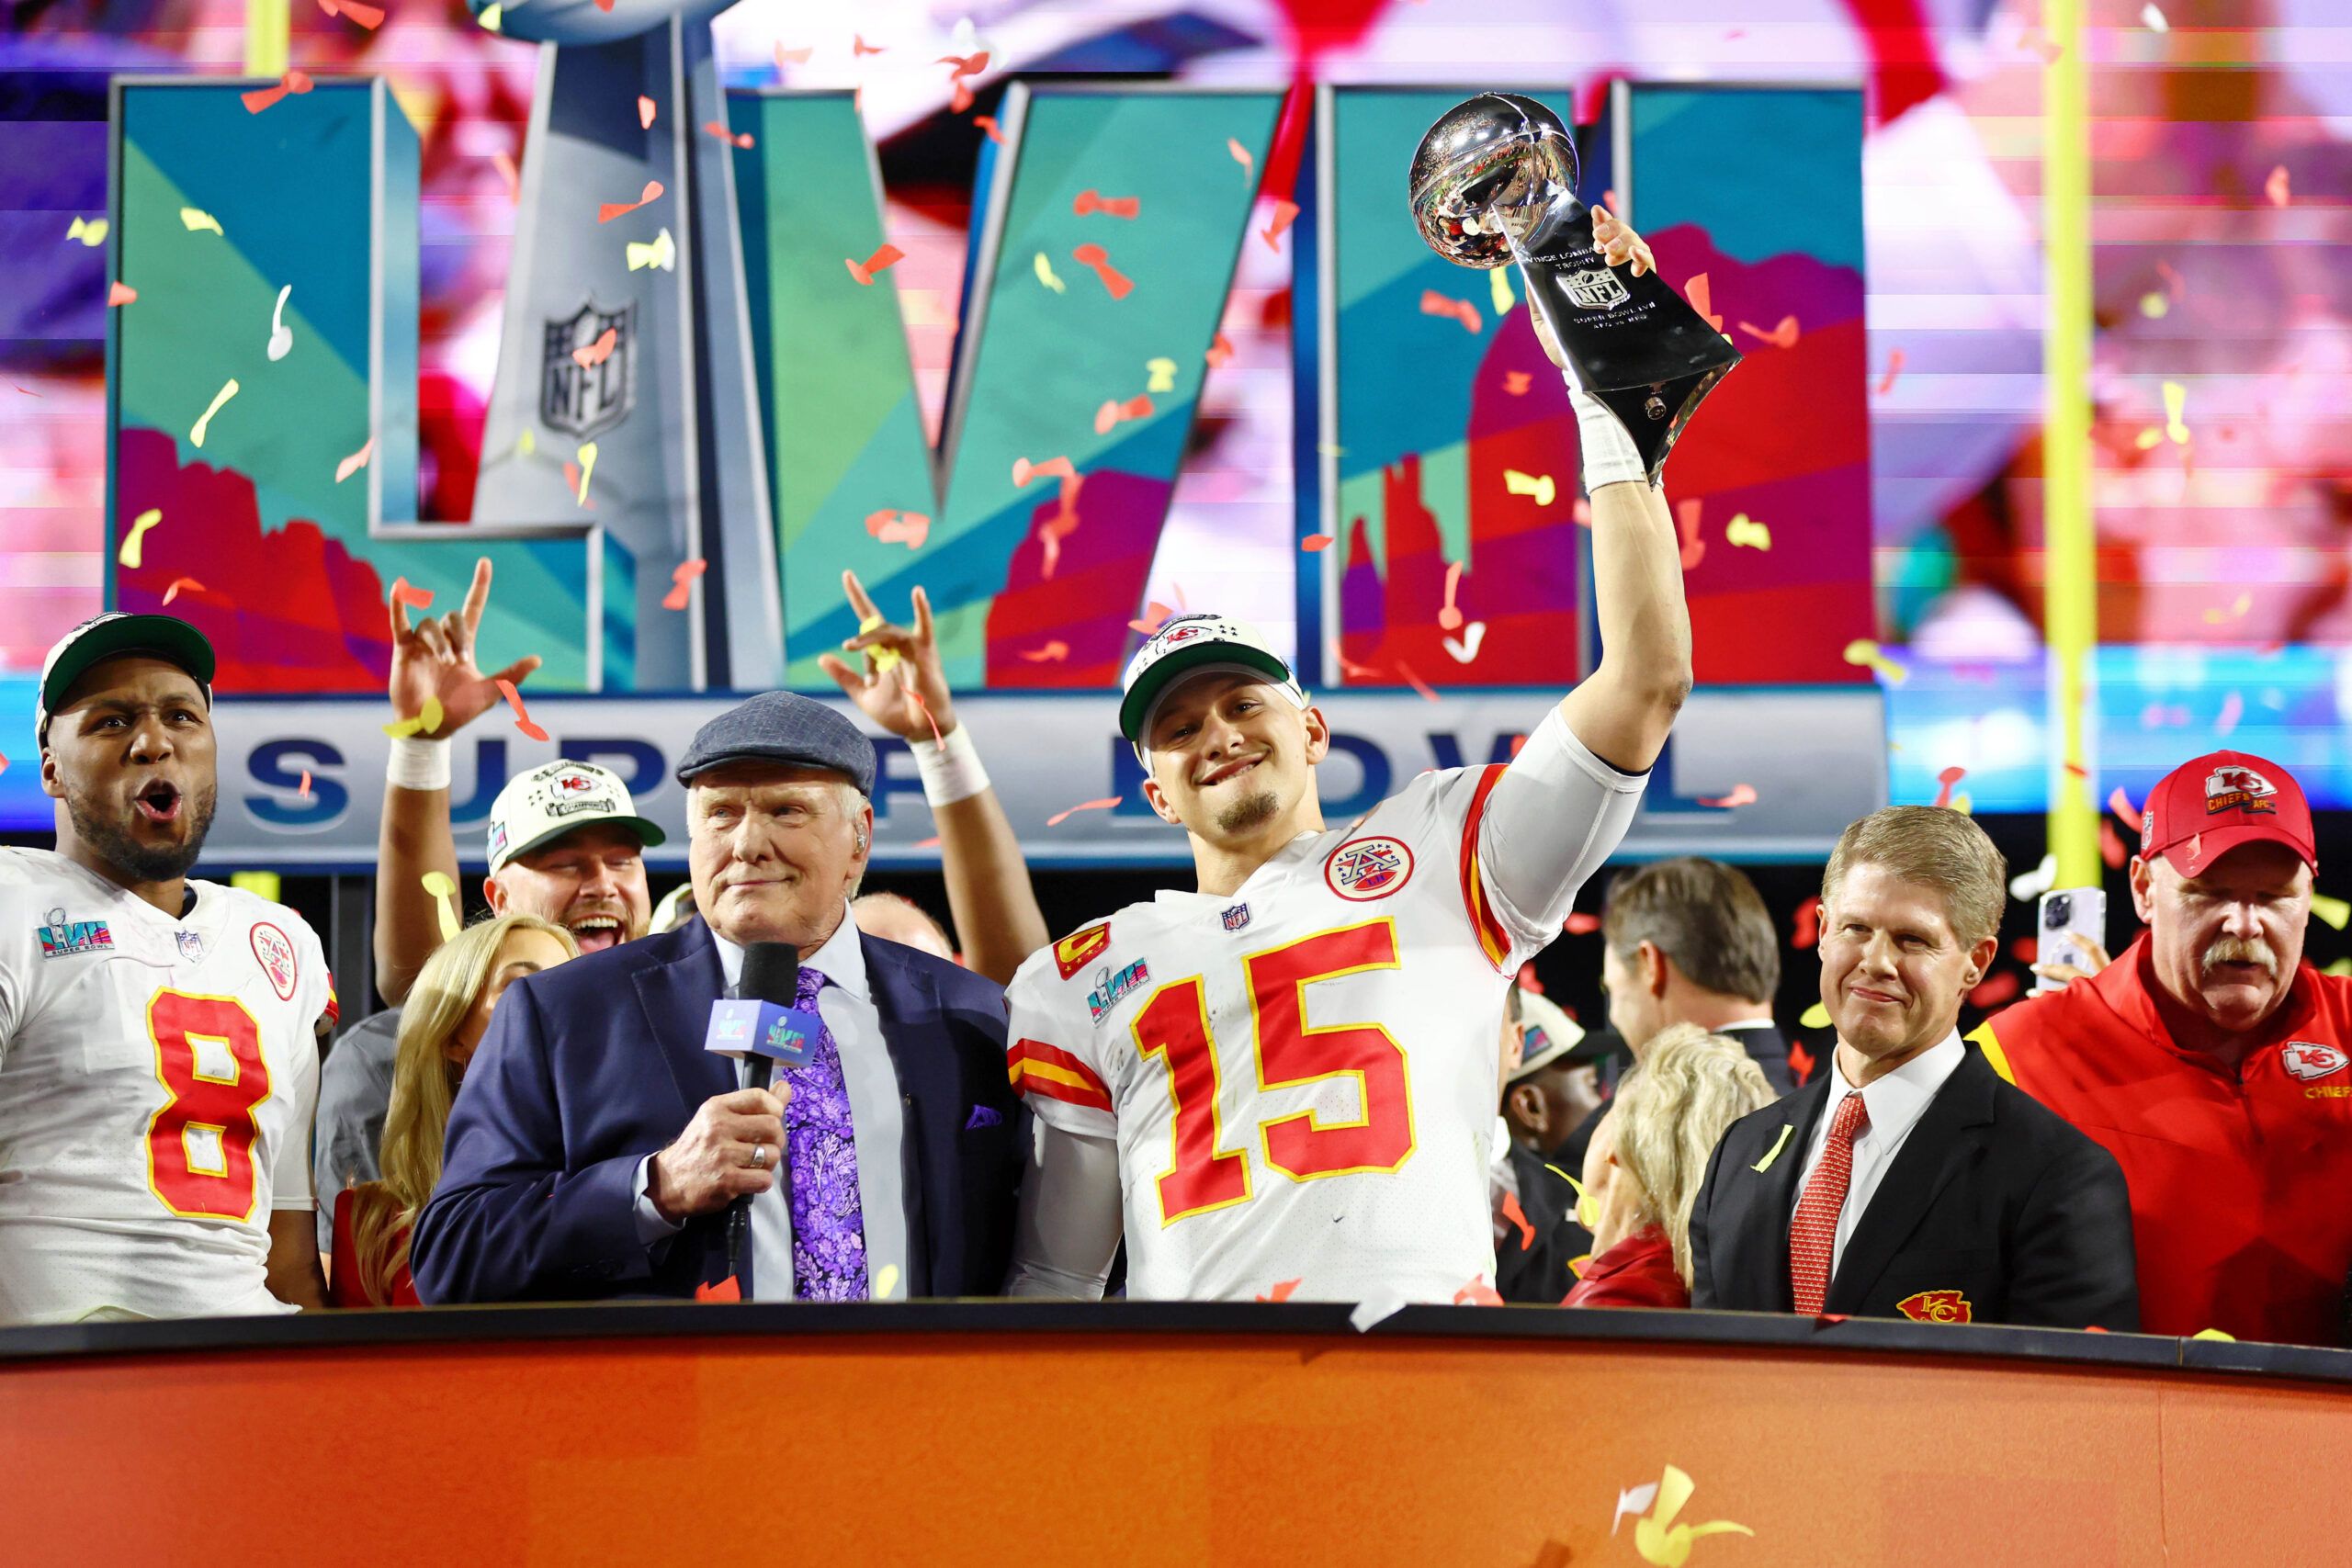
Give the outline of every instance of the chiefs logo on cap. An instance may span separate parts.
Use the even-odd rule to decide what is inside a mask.
[[[1973,1320],[1972,1305],[1962,1292],[1956,1289],[1942,1289],[1917,1292],[1896,1303],[1897,1311],[1916,1321],[1939,1323],[1968,1323]]]
[[[2243,765],[2227,765],[2214,769],[2208,776],[2205,786],[2206,808],[2210,815],[2236,808],[2250,812],[2276,813],[2276,787],[2261,774]]]
[[[1061,978],[1068,980],[1082,969],[1090,960],[1108,947],[1110,925],[1107,921],[1084,928],[1057,941],[1055,945],[1055,958]]]
[[[2305,1082],[2313,1081],[2342,1071],[2352,1060],[2344,1051],[2333,1045],[2318,1043],[2294,1041],[2281,1046],[2281,1063],[2293,1077]]]

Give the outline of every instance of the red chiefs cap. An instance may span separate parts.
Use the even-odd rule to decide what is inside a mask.
[[[2166,775],[2150,794],[2143,814],[2142,855],[2164,856],[2185,874],[2195,875],[2235,846],[2253,841],[2274,841],[2292,850],[2316,871],[2313,829],[2308,805],[2300,785],[2285,769],[2258,756],[2223,750],[2191,760]]]

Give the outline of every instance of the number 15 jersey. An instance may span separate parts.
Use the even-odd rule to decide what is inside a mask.
[[[308,1147],[319,1072],[315,1021],[334,1005],[319,939],[293,912],[239,889],[191,879],[194,905],[180,920],[51,851],[0,849],[0,1323],[286,1312],[265,1285],[272,1211],[311,1209]]]
[[[1351,826],[1298,837],[1227,897],[1166,890],[1033,954],[1008,989],[1011,1074],[1037,1116],[1064,1132],[1117,1141],[1131,1297],[1246,1300],[1294,1280],[1295,1299],[1443,1301],[1495,1269],[1487,1181],[1498,1100],[1498,1049],[1506,991],[1521,962],[1556,935],[1578,886],[1623,836],[1645,781],[1612,770],[1576,741],[1555,712],[1510,765],[1428,773]]]

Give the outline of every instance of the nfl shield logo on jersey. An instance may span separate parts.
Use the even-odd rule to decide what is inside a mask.
[[[1414,861],[1409,847],[1400,840],[1387,836],[1354,840],[1339,847],[1326,863],[1326,881],[1330,890],[1344,899],[1363,901],[1384,897],[1400,889],[1410,876]]]
[[[203,954],[203,942],[200,935],[195,931],[178,931],[175,934],[181,958],[190,963],[201,962]]]
[[[2325,1043],[2296,1041],[2281,1046],[2281,1063],[2290,1074],[2300,1080],[2308,1082],[2325,1077],[2343,1070],[2351,1060],[2343,1050]]]
[[[1239,931],[1250,924],[1250,911],[1247,903],[1227,908],[1222,913],[1223,927],[1227,931]]]
[[[252,929],[251,942],[254,953],[279,999],[290,1001],[295,994],[298,973],[296,953],[290,940],[272,923],[259,922]]]

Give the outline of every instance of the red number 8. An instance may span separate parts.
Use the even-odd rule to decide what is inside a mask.
[[[259,1193],[252,1152],[260,1134],[254,1111],[271,1094],[271,1078],[261,1050],[258,1027],[249,1011],[233,998],[189,995],[165,990],[152,998],[147,1019],[157,1055],[157,1077],[170,1097],[151,1120],[146,1142],[150,1186],[167,1209],[181,1216],[250,1220]],[[222,1168],[207,1171],[191,1163],[187,1134],[195,1127],[218,1133]],[[225,1045],[234,1067],[234,1076],[226,1079],[201,1072],[195,1043],[200,1040]]]

